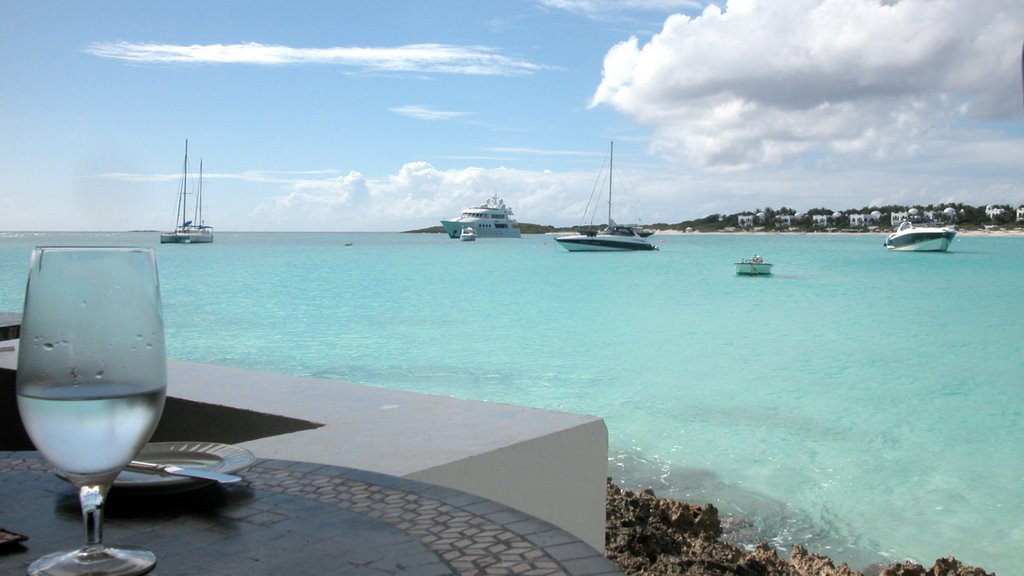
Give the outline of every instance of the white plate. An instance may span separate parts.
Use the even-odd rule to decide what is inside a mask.
[[[232,474],[247,469],[255,462],[254,454],[243,448],[231,445],[205,442],[164,442],[147,444],[134,460],[163,464],[171,464],[183,467]],[[199,488],[215,481],[210,480],[123,470],[115,480],[113,486],[119,491],[133,491],[157,493],[177,492]]]

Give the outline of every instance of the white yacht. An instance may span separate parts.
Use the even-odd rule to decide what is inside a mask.
[[[461,232],[461,241],[476,241],[476,233],[472,227],[464,227]]]
[[[520,238],[521,235],[511,208],[495,195],[480,206],[465,209],[459,217],[451,220],[442,220],[441,223],[448,235],[452,238],[460,238],[464,228],[472,227],[477,238]]]
[[[913,222],[905,219],[899,226],[896,232],[889,235],[884,244],[889,250],[900,251],[946,251],[957,233],[956,227],[950,226],[938,226],[929,221]]]
[[[608,225],[603,229],[596,231],[584,231],[573,234],[556,236],[555,240],[561,246],[571,252],[598,251],[645,251],[658,250],[657,246],[650,243],[641,235],[640,229],[616,224],[611,216],[612,159],[614,147],[612,142],[609,159],[608,202]],[[649,236],[653,232],[645,234]]]

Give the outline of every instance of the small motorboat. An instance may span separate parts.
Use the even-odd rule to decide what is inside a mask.
[[[945,252],[954,238],[957,232],[956,228],[952,226],[938,226],[930,222],[914,222],[905,219],[899,226],[896,231],[888,236],[884,244],[887,249],[897,251],[936,251]]]
[[[750,276],[764,276],[772,274],[772,264],[764,262],[761,256],[755,255],[751,258],[742,260],[735,263],[736,274]]]
[[[466,227],[461,230],[460,237],[461,241],[473,241],[477,238],[475,230],[471,227]]]

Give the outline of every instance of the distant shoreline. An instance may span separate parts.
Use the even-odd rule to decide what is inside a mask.
[[[877,236],[886,236],[895,230],[871,230],[853,231],[849,230],[835,231],[822,230],[818,231],[794,230],[747,230],[685,231],[670,229],[665,230],[655,229],[655,235],[665,236],[688,235],[710,235],[714,236],[733,235],[778,235],[827,236],[831,235],[854,236],[872,235]],[[326,233],[339,234],[366,233],[423,234],[446,234],[443,230],[421,229],[419,230],[393,231],[270,231],[248,230],[221,230],[226,234],[246,233],[267,234],[322,234]],[[95,230],[65,231],[8,230],[0,231],[0,235],[19,234],[100,234],[123,233],[159,233],[158,231],[138,230]],[[962,229],[957,231],[957,235],[963,237],[1001,236],[1024,237],[1024,228],[1017,229],[967,230]],[[572,233],[571,229],[537,232],[522,232],[523,235],[554,235]]]
[[[687,232],[675,230],[658,230],[654,235],[801,235],[810,236],[819,235],[823,236],[832,235],[857,236],[872,235],[888,235],[892,231],[820,231],[816,232],[798,231],[770,231],[766,230],[752,231],[744,230],[703,232],[697,231]],[[1024,229],[1004,230],[958,230],[956,235],[970,237],[993,236],[1024,236]]]
[[[873,235],[886,236],[895,231],[895,228],[878,227],[877,229],[808,230],[798,229],[740,229],[703,231],[697,230],[687,231],[675,229],[662,229],[650,227],[654,231],[654,235],[666,236],[673,235],[730,235],[734,234],[749,235],[844,235],[852,236]],[[991,236],[1024,236],[1024,227],[1019,228],[965,229],[958,229],[957,234],[962,237]],[[576,229],[558,228],[528,224],[519,224],[522,235],[553,235],[573,233]],[[428,234],[435,233],[446,234],[441,226],[428,228],[402,231],[406,234]]]

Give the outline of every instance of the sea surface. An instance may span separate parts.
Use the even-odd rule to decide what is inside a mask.
[[[628,489],[651,488],[663,496],[716,505],[729,520],[731,540],[748,544],[764,539],[784,549],[797,542],[860,570],[871,564],[912,559],[927,566],[948,554],[1002,575],[1024,574],[1024,238],[999,236],[957,237],[948,253],[892,253],[883,248],[883,235],[654,235],[658,253],[567,253],[544,235],[460,242],[441,234],[357,233],[219,233],[213,245],[159,245],[157,232],[135,233],[0,233],[0,310],[20,311],[31,248],[37,245],[138,245],[155,247],[160,274],[169,354],[171,358],[603,416],[609,429],[609,474]],[[772,277],[737,277],[731,263],[757,253],[776,266]]]

